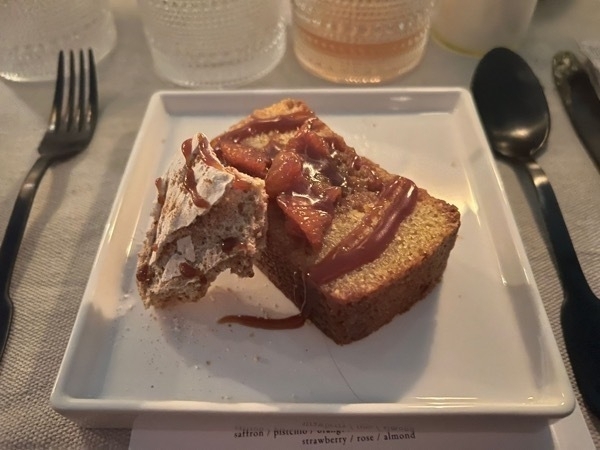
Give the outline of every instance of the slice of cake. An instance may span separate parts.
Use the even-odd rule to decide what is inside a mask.
[[[243,174],[233,167],[224,167],[210,147],[207,138],[201,133],[182,143],[181,152],[175,156],[165,175],[156,180],[157,198],[152,215],[152,220],[143,245],[138,257],[137,278],[138,289],[145,306],[161,307],[176,302],[194,302],[203,297],[212,281],[222,272],[229,269],[234,273],[246,277],[253,276],[253,261],[258,251],[264,247],[267,226],[265,221],[267,200],[263,180]]]
[[[303,101],[288,99],[255,112],[210,142],[221,162],[251,176],[264,179],[268,197],[266,246],[257,253],[256,264],[279,289],[299,307],[301,317],[309,320],[338,344],[346,344],[367,336],[425,297],[441,279],[460,226],[460,214],[456,207],[432,196],[409,179],[389,173],[375,163],[361,156],[314,114]],[[264,320],[231,320],[269,328]]]

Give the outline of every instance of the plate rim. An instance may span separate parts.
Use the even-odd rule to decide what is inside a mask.
[[[71,397],[64,388],[68,378],[68,365],[77,345],[77,338],[84,330],[86,309],[91,306],[89,290],[94,280],[95,271],[103,251],[109,243],[112,226],[118,217],[129,179],[141,150],[141,143],[147,128],[151,125],[154,109],[160,104],[165,108],[164,98],[209,97],[239,97],[250,96],[262,98],[273,96],[305,98],[311,96],[333,95],[337,96],[411,94],[419,95],[423,93],[434,94],[451,93],[466,101],[466,108],[478,126],[474,131],[482,142],[487,143],[470,91],[462,87],[428,87],[380,88],[352,87],[331,89],[321,88],[300,89],[224,90],[191,91],[177,90],[160,90],[151,95],[135,139],[103,232],[71,333],[50,397],[51,407],[58,412],[86,426],[102,423],[105,417],[112,416],[116,422],[129,416],[147,412],[168,414],[177,413],[205,414],[224,413],[228,414],[293,415],[334,415],[369,416],[412,415],[416,416],[477,415],[529,416],[555,418],[568,416],[575,408],[575,397],[554,335],[529,263],[525,249],[497,167],[490,152],[490,166],[496,178],[511,236],[516,239],[515,245],[536,295],[536,310],[541,316],[540,326],[553,352],[552,359],[558,357],[564,371],[557,382],[562,387],[563,401],[553,404],[508,402],[491,408],[477,402],[437,407],[425,403],[421,406],[398,403],[307,403],[285,402],[255,403],[223,403],[204,401],[178,401],[172,400],[150,401]],[[353,406],[347,410],[343,410],[343,406]],[[165,110],[166,116],[174,116]],[[128,424],[132,419],[124,419]]]

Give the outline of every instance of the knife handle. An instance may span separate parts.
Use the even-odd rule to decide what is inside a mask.
[[[581,64],[577,57],[572,52],[564,51],[556,54],[553,59],[553,77],[559,95],[573,127],[583,145],[600,171],[600,101],[599,96],[600,86],[596,90],[595,80],[588,69]]]

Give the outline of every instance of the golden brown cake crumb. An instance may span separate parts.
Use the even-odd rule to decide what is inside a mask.
[[[301,313],[338,344],[346,344],[367,336],[425,297],[441,279],[460,226],[460,213],[456,207],[432,196],[409,180],[389,173],[368,159],[360,156],[314,114],[303,101],[287,99],[257,111],[210,142],[221,159],[239,170],[264,179],[268,196],[266,245],[257,255],[257,265],[277,287],[301,309]]]

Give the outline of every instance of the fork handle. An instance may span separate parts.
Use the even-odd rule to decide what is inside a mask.
[[[0,249],[0,290],[8,297],[11,277],[18,253],[34,198],[41,180],[52,159],[42,154],[36,161],[25,178],[13,208]]]

